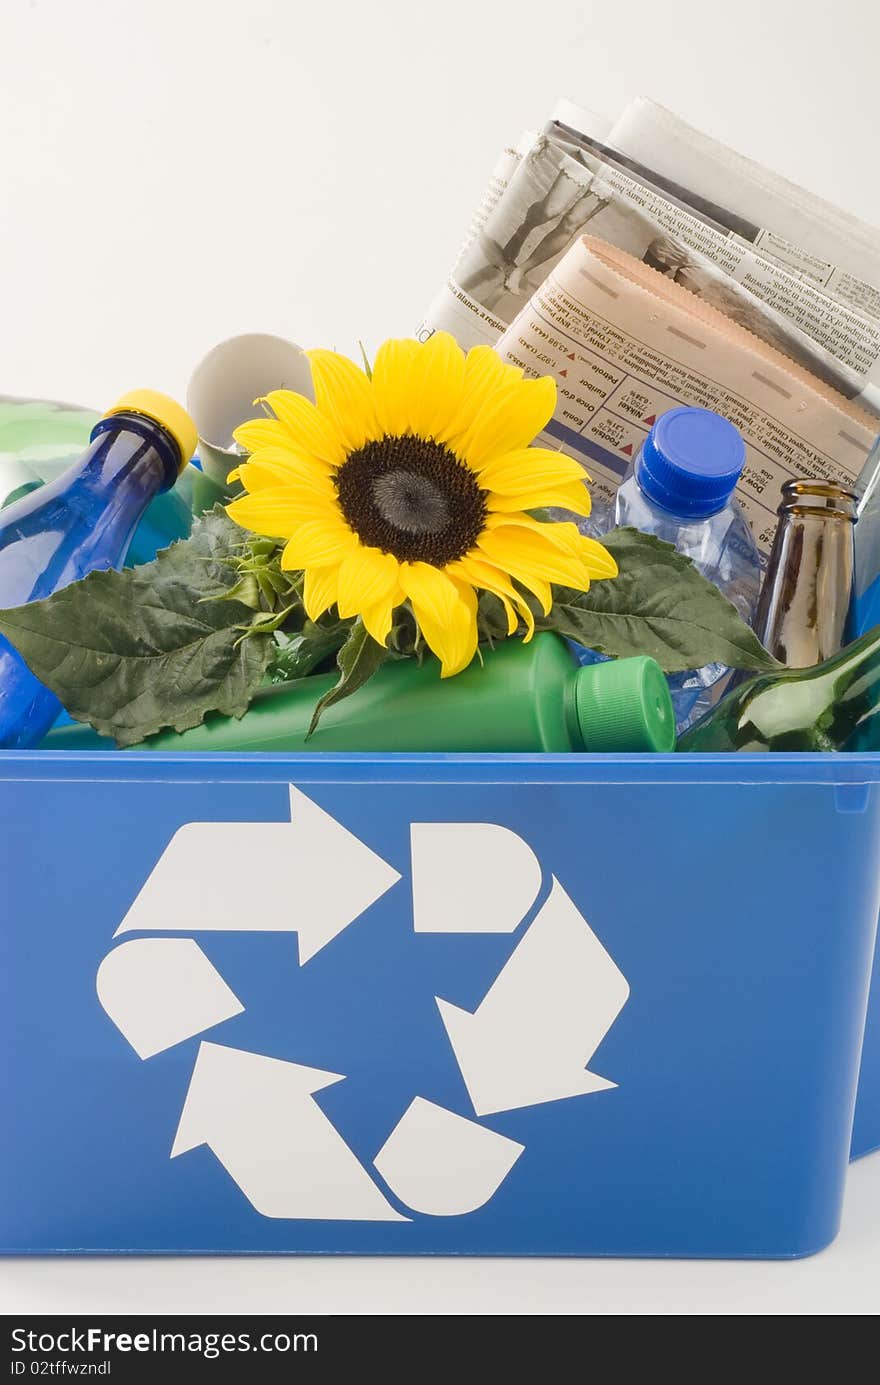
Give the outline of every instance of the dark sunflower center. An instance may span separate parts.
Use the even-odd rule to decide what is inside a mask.
[[[386,436],[350,454],[335,476],[340,506],[345,517],[364,544],[381,549],[403,561],[421,561],[440,567],[463,556],[474,544],[485,523],[486,507],[474,473],[442,444],[412,436]]]

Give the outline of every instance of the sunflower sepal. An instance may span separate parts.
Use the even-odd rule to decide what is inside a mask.
[[[258,611],[250,621],[239,627],[242,640],[267,635],[271,635],[280,630],[298,610],[298,605],[290,605],[276,611]]]
[[[334,660],[339,649],[349,636],[350,622],[320,620],[315,623],[307,619],[302,629],[290,634],[281,630],[275,633],[267,674],[268,683],[275,685],[308,676],[327,664],[330,659]]]
[[[200,602],[217,599],[238,602],[257,613],[274,612],[281,600],[292,609],[302,602],[303,574],[283,572],[278,564],[278,547],[277,542],[245,533],[239,552],[233,553],[225,561],[225,565],[234,569],[238,574],[238,580],[228,587],[218,587],[200,598]],[[212,512],[227,519],[224,508],[218,505]]]

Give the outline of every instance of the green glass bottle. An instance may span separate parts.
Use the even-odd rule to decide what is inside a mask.
[[[681,738],[676,749],[687,752],[745,751],[867,751],[880,749],[880,625],[836,655],[816,666],[759,676],[737,687],[705,718]]]

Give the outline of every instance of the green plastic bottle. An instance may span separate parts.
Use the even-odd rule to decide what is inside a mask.
[[[674,747],[674,718],[667,683],[657,663],[646,656],[578,668],[565,642],[549,631],[527,644],[508,639],[456,677],[441,681],[438,663],[432,659],[420,664],[410,659],[386,664],[358,692],[326,709],[314,735],[306,737],[317,700],[336,683],[336,675],[313,676],[260,691],[241,720],[211,714],[201,726],[183,733],[163,732],[136,748],[163,751],[402,751],[469,752],[668,751]],[[85,749],[110,745],[85,727],[66,727],[50,734],[42,749]]]
[[[757,677],[739,686],[679,741],[677,749],[684,752],[745,751],[864,751],[880,749],[880,626],[823,663],[804,669],[795,669]]]

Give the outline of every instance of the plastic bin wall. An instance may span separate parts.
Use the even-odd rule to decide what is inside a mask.
[[[0,757],[3,1033],[0,1246],[5,1252],[298,1252],[793,1257],[818,1250],[836,1235],[847,1164],[876,920],[880,756],[180,756],[8,753]]]
[[[852,1157],[856,1158],[880,1149],[880,943],[875,951],[873,975],[870,991],[863,1046],[852,1143]],[[880,870],[880,853],[878,853],[876,869]]]

